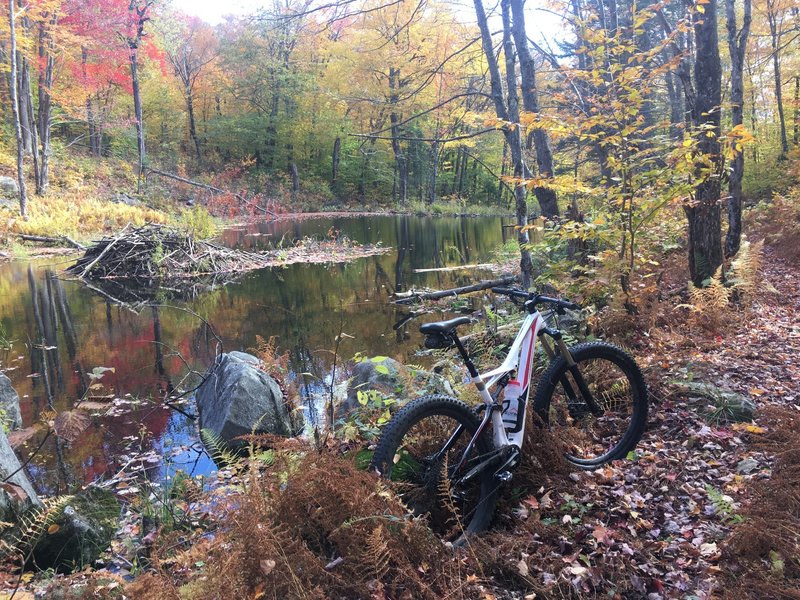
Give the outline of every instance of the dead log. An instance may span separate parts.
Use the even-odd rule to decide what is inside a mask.
[[[64,235],[57,237],[41,236],[25,234],[18,234],[23,241],[28,241],[63,245],[65,242],[69,245],[80,250],[85,250],[86,247],[68,236]]]
[[[193,186],[208,190],[214,193],[221,194],[231,194],[241,202],[258,210],[264,214],[268,214],[274,218],[277,218],[277,214],[249,200],[243,195],[234,193],[211,185],[198,182],[181,177],[174,174],[151,168],[146,168],[146,173],[153,173],[169,179],[171,179]]]
[[[485,290],[494,287],[512,284],[518,280],[517,276],[509,276],[499,279],[484,281],[467,286],[438,291],[423,292],[414,290],[395,293],[394,304],[409,304],[424,300],[436,300],[447,297],[453,297],[473,292]]]

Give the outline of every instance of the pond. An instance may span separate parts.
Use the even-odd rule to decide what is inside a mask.
[[[217,288],[188,301],[177,301],[135,312],[110,303],[80,283],[62,277],[69,260],[0,263],[0,365],[20,395],[24,425],[30,436],[20,452],[24,458],[39,446],[48,428],[34,426],[72,407],[80,397],[102,414],[72,443],[51,435],[27,468],[43,493],[56,494],[114,474],[144,452],[149,477],[161,479],[176,467],[200,475],[215,469],[197,442],[196,424],[183,413],[194,414],[192,403],[182,404],[180,411],[165,406],[162,400],[197,383],[191,372],[204,372],[219,351],[253,349],[259,337],[275,336],[279,352],[289,352],[289,375],[303,397],[307,419],[315,420],[315,400],[326,394],[336,337],[341,332],[348,334],[339,351],[343,361],[360,352],[365,356],[387,355],[404,362],[420,347],[419,318],[395,330],[394,326],[409,310],[388,303],[393,291],[425,286],[439,289],[472,283],[491,274],[478,270],[418,272],[414,270],[486,262],[512,232],[500,218],[392,216],[335,216],[290,222],[263,222],[225,230],[220,239],[229,246],[260,249],[309,236],[323,237],[334,231],[360,243],[381,244],[393,249],[387,254],[363,258],[347,264],[316,265],[300,264],[251,272],[236,283]],[[97,381],[88,375],[97,367],[112,368]]]

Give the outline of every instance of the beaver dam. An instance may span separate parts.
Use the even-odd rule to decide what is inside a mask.
[[[244,274],[257,269],[280,266],[296,263],[338,263],[387,252],[390,248],[374,245],[362,245],[348,239],[324,240],[305,238],[289,246],[261,252],[254,252],[229,248],[209,240],[199,240],[168,226],[148,224],[138,228],[127,226],[116,235],[96,241],[75,264],[67,268],[67,272],[80,278],[92,289],[110,300],[124,304],[131,302],[145,302],[166,296],[188,298],[234,281]]]

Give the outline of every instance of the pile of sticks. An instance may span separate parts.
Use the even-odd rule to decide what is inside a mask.
[[[68,268],[67,272],[87,280],[123,279],[151,285],[158,281],[199,278],[229,274],[232,278],[236,274],[267,266],[267,257],[259,254],[227,248],[209,241],[197,241],[170,227],[154,224],[148,224],[138,228],[128,225],[113,237],[106,237],[94,243],[76,263]]]

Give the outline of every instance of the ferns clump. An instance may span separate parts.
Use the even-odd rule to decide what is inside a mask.
[[[739,250],[726,273],[721,265],[711,278],[707,279],[701,288],[690,282],[688,286],[689,303],[680,306],[690,308],[693,312],[702,314],[712,319],[718,319],[734,299],[745,305],[752,303],[758,293],[775,291],[773,287],[761,277],[760,269],[763,255],[763,240],[752,244],[744,237]]]
[[[420,519],[412,519],[403,503],[373,474],[356,469],[351,461],[308,447],[295,447],[291,450],[275,449],[275,459],[270,466],[251,464],[260,485],[243,487],[236,495],[227,497],[214,516],[220,526],[215,534],[178,553],[174,543],[159,544],[155,559],[156,574],[140,577],[125,590],[127,596],[139,598],[253,598],[267,590],[273,598],[365,598],[365,590],[380,592],[380,597],[432,599],[459,596],[465,574],[451,571],[452,554]]]

